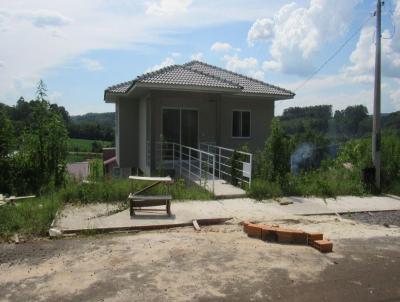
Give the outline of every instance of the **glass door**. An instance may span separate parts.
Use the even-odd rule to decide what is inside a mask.
[[[163,109],[163,122],[162,124],[163,128],[162,132],[164,141],[178,143],[195,148],[198,148],[198,111],[191,109]]]

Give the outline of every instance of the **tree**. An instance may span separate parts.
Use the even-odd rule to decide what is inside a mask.
[[[365,119],[368,119],[368,110],[365,106],[361,105],[357,105],[355,106],[349,106],[343,110],[339,110],[335,111],[334,118],[336,130],[339,134],[345,138],[353,138],[361,135],[362,124]]]
[[[40,79],[37,86],[36,95],[36,100],[40,101],[44,101],[47,96],[47,87],[45,83],[44,83],[42,79]]]
[[[14,191],[21,194],[32,193],[40,194],[45,191],[63,183],[65,170],[67,150],[67,131],[64,122],[59,114],[52,111],[47,101],[42,101],[34,106],[31,116],[31,122],[24,130],[18,141],[19,148],[17,153],[12,158],[12,168],[14,176]]]
[[[12,151],[12,147],[14,139],[12,123],[5,113],[4,110],[0,110],[0,172],[0,192],[10,192],[11,188],[10,175],[10,156]]]
[[[290,171],[290,157],[292,148],[291,139],[287,136],[285,134],[280,124],[279,118],[273,118],[271,125],[271,133],[266,142],[264,151],[263,160],[261,172],[263,178],[269,181],[274,182],[284,183],[286,178],[286,174]]]

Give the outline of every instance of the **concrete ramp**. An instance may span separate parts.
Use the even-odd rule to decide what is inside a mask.
[[[204,186],[198,181],[193,181],[198,185],[202,186],[209,191],[214,194],[215,198],[220,199],[225,199],[242,198],[246,197],[246,193],[243,189],[236,187],[222,179],[215,179],[214,182],[207,182]]]

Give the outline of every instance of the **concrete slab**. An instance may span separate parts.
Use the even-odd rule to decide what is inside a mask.
[[[318,198],[288,197],[282,198],[283,201],[291,201],[294,203],[280,207],[286,208],[284,210],[289,213],[299,215],[314,215],[342,213],[357,212],[400,210],[400,198],[395,196],[374,196],[366,197],[346,196],[342,196],[335,199],[331,198],[327,199]]]
[[[246,192],[242,189],[234,186],[224,180],[220,179],[216,179],[213,186],[213,181],[211,180],[204,185],[205,184],[198,182],[200,181],[195,181],[195,183],[201,186],[204,186],[208,191],[213,192],[216,198],[220,199],[243,198],[246,197]]]
[[[101,204],[95,204],[80,206],[67,205],[55,220],[55,227],[62,230],[75,229],[91,229],[96,228],[119,227],[173,224],[186,223],[192,220],[223,217],[232,217],[237,220],[264,221],[282,219],[294,219],[300,215],[313,215],[358,212],[400,210],[400,198],[388,196],[356,197],[348,196],[334,199],[309,198],[295,197],[286,198],[292,200],[293,204],[282,206],[275,201],[257,202],[249,198],[216,200],[212,201],[195,201],[173,202],[171,208],[173,215],[169,217],[163,212],[149,211],[141,211],[131,219],[128,209],[112,215],[93,218],[99,215],[104,215],[117,209],[117,205]]]

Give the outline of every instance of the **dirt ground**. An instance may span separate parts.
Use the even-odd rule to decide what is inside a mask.
[[[334,216],[309,216],[265,222],[309,230],[322,230],[334,243],[334,253],[322,254],[310,247],[269,243],[247,237],[236,219],[228,225],[204,227],[199,233],[188,227],[171,230],[72,238],[56,240],[40,240],[18,244],[0,244],[0,301],[400,301],[400,228],[396,226],[384,227],[384,220],[381,216],[378,222],[370,221],[366,223],[357,220],[341,219]],[[400,216],[398,212],[389,216],[392,222],[394,214]]]

